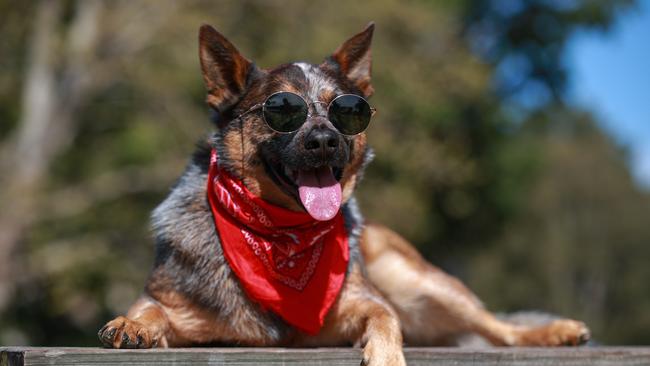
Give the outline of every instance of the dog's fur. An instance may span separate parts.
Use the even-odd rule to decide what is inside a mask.
[[[143,294],[125,315],[108,322],[98,333],[105,346],[117,348],[171,347],[206,344],[224,344],[258,346],[328,346],[354,344],[364,347],[364,362],[374,365],[403,365],[402,342],[412,345],[453,345],[463,334],[474,333],[499,346],[550,346],[582,344],[590,335],[584,323],[571,320],[557,320],[543,326],[521,326],[499,320],[484,308],[478,299],[461,282],[426,262],[412,246],[397,234],[382,226],[364,224],[352,193],[372,155],[363,133],[353,137],[338,134],[337,148],[329,154],[315,156],[305,149],[305,140],[314,128],[335,129],[319,110],[294,134],[276,134],[267,127],[258,113],[251,113],[240,119],[236,117],[274,92],[291,91],[304,96],[306,100],[328,102],[339,94],[348,93],[369,97],[374,91],[370,83],[370,46],[374,25],[370,24],[365,30],[349,39],[319,66],[296,62],[265,71],[244,58],[232,44],[210,26],[202,26],[199,37],[201,66],[208,91],[207,102],[217,113],[218,131],[198,148],[184,173],[167,198],[153,213],[153,227],[156,238],[155,264]],[[281,318],[248,299],[224,258],[211,212],[206,199],[206,182],[211,148],[217,148],[222,166],[243,181],[250,191],[271,203],[293,210],[304,210],[294,192],[280,181],[275,166],[286,166],[295,169],[326,164],[339,169],[344,201],[342,208],[349,237],[350,261],[345,283],[318,336],[309,336],[287,325]]]

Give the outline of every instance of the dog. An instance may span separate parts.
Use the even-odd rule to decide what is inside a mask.
[[[502,321],[486,310],[477,297],[458,280],[426,262],[412,245],[388,228],[363,222],[353,192],[373,154],[364,132],[375,110],[366,101],[373,93],[371,82],[371,41],[375,23],[370,23],[363,31],[350,38],[320,64],[293,63],[263,70],[247,59],[226,38],[208,24],[199,29],[199,57],[209,105],[215,112],[217,131],[199,145],[185,171],[166,199],[151,214],[156,244],[154,264],[143,293],[126,314],[108,322],[97,334],[105,347],[122,348],[173,347],[216,344],[295,347],[357,345],[363,347],[363,363],[370,365],[405,365],[402,344],[421,346],[454,345],[462,334],[478,334],[495,346],[552,346],[584,344],[590,336],[585,323],[561,318],[541,326],[526,326]]]

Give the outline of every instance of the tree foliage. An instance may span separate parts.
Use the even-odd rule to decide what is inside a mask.
[[[631,1],[439,1],[307,2],[299,4],[286,1],[148,1],[46,0],[35,2],[0,1],[0,153],[0,206],[0,344],[96,345],[95,332],[106,319],[125,311],[141,289],[153,259],[152,243],[146,223],[150,213],[182,170],[196,140],[210,131],[197,55],[197,30],[201,23],[212,23],[262,68],[300,59],[317,63],[372,19],[378,25],[373,47],[373,83],[377,91],[370,102],[380,110],[368,133],[377,155],[358,191],[367,219],[387,224],[412,241],[430,260],[466,280],[493,310],[536,308],[586,320],[596,331],[596,338],[604,342],[648,343],[650,318],[642,311],[650,301],[643,259],[650,231],[642,222],[650,211],[647,193],[640,191],[631,180],[624,151],[600,130],[592,115],[562,103],[567,70],[563,62],[564,45],[574,30],[584,26],[605,30]]]

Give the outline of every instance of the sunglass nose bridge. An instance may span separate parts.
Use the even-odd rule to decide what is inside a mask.
[[[313,101],[309,103],[308,104],[308,117],[315,116],[321,116],[326,117],[327,115],[327,111],[328,103],[320,101]]]

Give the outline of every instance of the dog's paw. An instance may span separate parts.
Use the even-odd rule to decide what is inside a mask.
[[[164,346],[164,341],[161,336],[152,332],[142,323],[127,318],[122,315],[109,322],[98,331],[98,337],[106,348],[154,348],[160,346]]]
[[[379,341],[370,339],[364,348],[363,353],[363,359],[360,365],[367,366],[407,366],[403,355],[401,344],[396,345],[392,345]]]
[[[565,319],[566,320],[557,320],[548,325],[549,341],[549,346],[557,346],[561,345],[574,346],[586,343],[590,338],[590,332],[585,323],[577,321]]]
[[[547,325],[529,331],[523,335],[521,345],[526,346],[577,346],[586,343],[590,338],[590,332],[587,326],[582,322],[566,319],[562,319],[553,321]]]

